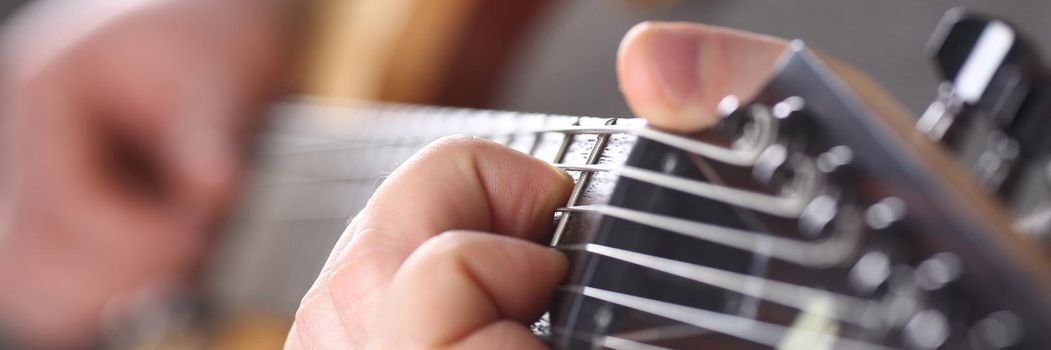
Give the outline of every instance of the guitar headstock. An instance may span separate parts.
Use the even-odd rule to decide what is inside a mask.
[[[1048,173],[1047,107],[1051,103],[1043,67],[1014,30],[1002,22],[951,11],[931,43],[945,81],[940,98],[919,124],[864,76],[807,48],[802,42],[793,42],[776,73],[753,101],[723,100],[724,118],[717,128],[689,137],[693,144],[640,134],[624,166],[609,170],[621,175],[607,204],[568,205],[562,219],[594,229],[570,231],[554,244],[571,255],[572,271],[552,311],[552,343],[559,348],[878,349],[1040,349],[1051,343],[1051,333],[1042,331],[1051,321],[1051,256],[1041,241],[1018,226],[1051,197]]]
[[[1046,241],[1051,229],[1051,203],[1047,202],[1051,142],[1046,133],[1051,127],[1051,75],[1027,40],[1011,26],[1001,21],[957,10],[948,13],[928,46],[942,79],[938,97],[919,120],[918,127],[932,139],[945,144],[974,175],[984,188],[1008,205],[1012,215],[1019,218],[1018,227],[1025,233]]]

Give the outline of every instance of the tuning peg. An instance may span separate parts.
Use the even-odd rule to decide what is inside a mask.
[[[793,156],[783,144],[773,144],[766,148],[758,157],[752,171],[753,179],[762,184],[775,191],[779,191],[791,180],[794,175],[793,168],[789,158]]]
[[[852,268],[849,274],[848,280],[851,287],[860,294],[867,295],[873,292],[886,282],[890,275],[891,271],[891,261],[889,256],[885,253],[879,250],[875,250],[866,253],[860,257]]]
[[[751,118],[746,114],[747,112],[741,109],[739,98],[734,95],[726,95],[717,106],[717,112],[721,118],[718,127],[728,135],[737,134],[741,132],[744,126]]]
[[[876,231],[885,231],[900,223],[905,217],[907,213],[906,203],[902,199],[895,197],[889,197],[883,199],[872,205],[865,211],[865,221],[869,228]]]
[[[822,173],[828,183],[834,185],[838,188],[850,188],[858,178],[852,165],[854,161],[854,152],[847,146],[840,145],[833,147],[817,156],[815,159],[815,165],[818,171]]]
[[[771,109],[771,114],[777,121],[777,125],[779,138],[779,142],[785,144],[790,150],[799,151],[805,150],[812,129],[806,125],[808,120],[805,110],[805,102],[801,97],[793,96],[785,99],[773,105]]]
[[[967,103],[973,105],[982,104],[986,107],[991,107],[1002,100],[1004,96],[1016,92],[1024,92],[1025,88],[1024,84],[1019,84],[1027,71],[1042,71],[1040,59],[1033,48],[1009,25],[1003,21],[991,19],[959,8],[948,11],[942,19],[930,40],[927,48],[943,80],[951,83],[957,96]]]
[[[931,256],[919,264],[916,269],[917,284],[925,290],[930,291],[937,290],[954,281],[963,273],[963,264],[960,258],[952,253],[945,252]]]
[[[949,322],[944,313],[936,310],[925,310],[918,313],[911,318],[905,326],[902,332],[906,343],[912,348],[919,349],[936,349],[940,347],[948,340],[951,330]]]
[[[1044,138],[1042,134],[1030,135],[1034,130],[1046,130],[1039,126],[1048,125],[1045,117],[1048,105],[1047,71],[1042,64],[1041,59],[1029,42],[1004,21],[987,18],[961,9],[953,9],[944,16],[928,44],[928,50],[942,80],[938,98],[921,117],[918,128],[936,140],[944,140],[955,147],[956,141],[952,140],[952,134],[960,128],[958,119],[966,119],[973,115],[981,116],[1013,136],[1022,139]],[[968,109],[980,111],[976,114]]]

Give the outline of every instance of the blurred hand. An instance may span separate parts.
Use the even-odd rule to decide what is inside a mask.
[[[286,22],[275,5],[250,0],[168,0],[80,1],[38,1],[4,30],[0,59],[0,143],[0,328],[15,332],[20,340],[33,347],[82,347],[96,335],[103,310],[119,296],[135,294],[147,288],[175,284],[188,276],[209,241],[206,233],[216,224],[232,193],[241,170],[242,155],[262,101],[278,89]]]
[[[499,145],[474,139],[452,138],[431,145],[392,174],[345,231],[313,287],[305,296],[286,344],[289,349],[337,349],[354,348],[387,349],[450,348],[475,349],[539,349],[545,346],[525,327],[543,312],[555,287],[564,277],[567,263],[561,255],[537,244],[547,239],[554,209],[564,204],[572,185],[569,178],[539,161]],[[622,90],[634,111],[658,127],[688,132],[716,123],[716,104],[728,93],[745,99],[753,97],[788,44],[783,40],[717,28],[678,23],[643,23],[631,30],[621,44],[618,67]]]

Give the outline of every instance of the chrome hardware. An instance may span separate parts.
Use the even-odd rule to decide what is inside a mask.
[[[930,140],[938,142],[944,138],[952,126],[962,110],[964,102],[954,91],[952,84],[948,82],[944,82],[939,86],[937,99],[930,104],[917,123],[917,129],[927,135]]]

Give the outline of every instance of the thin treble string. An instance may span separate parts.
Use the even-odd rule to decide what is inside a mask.
[[[809,198],[800,195],[780,196],[771,195],[679,177],[641,168],[625,165],[615,166],[604,164],[590,165],[552,164],[562,169],[571,171],[606,172],[635,180],[713,200],[784,218],[797,218],[806,206]]]
[[[778,196],[751,191],[663,174],[655,171],[629,166],[612,166],[605,164],[584,164],[580,165],[560,164],[552,165],[569,171],[608,172],[620,176],[664,187],[760,212],[786,218],[797,218],[806,206],[808,197],[800,195]],[[342,146],[335,146],[328,148],[311,150],[315,152],[346,151],[356,149],[370,149],[378,147],[396,148],[410,146],[421,146],[429,141],[405,142],[385,145],[379,144],[362,144]],[[330,179],[310,179],[314,181],[348,181],[354,179],[332,178]],[[277,155],[290,155],[284,152]]]
[[[566,212],[593,213],[637,223],[713,243],[768,256],[777,259],[805,266],[820,267],[830,267],[842,262],[853,254],[853,249],[861,235],[860,225],[843,230],[828,238],[813,243],[778,237],[767,234],[694,221],[611,205],[581,205],[561,208],[557,211]]]
[[[618,260],[681,277],[712,286],[746,295],[814,314],[826,318],[835,319],[868,328],[878,327],[871,316],[865,316],[875,309],[874,303],[847,295],[833,293],[825,290],[807,287],[734,272],[640,253],[596,244],[561,245],[557,249],[571,251],[582,251]],[[814,310],[813,306],[818,302],[828,302],[833,307],[823,310]],[[760,285],[758,289],[748,287],[752,285]]]
[[[564,292],[578,294],[630,309],[644,312],[752,342],[776,348],[788,334],[796,334],[832,344],[832,348],[854,350],[888,350],[892,348],[859,340],[841,337],[831,333],[802,328],[793,328],[730,314],[701,309],[585,286],[563,286],[558,289]]]
[[[709,330],[685,324],[675,324],[623,332],[614,334],[611,336],[641,343],[652,342],[686,337],[705,336],[715,334]]]
[[[755,164],[761,150],[760,148],[742,149],[729,148],[670,133],[647,127],[643,122],[632,125],[573,126],[527,128],[505,131],[496,131],[474,132],[491,138],[510,137],[517,135],[552,133],[559,133],[567,135],[580,134],[606,135],[611,134],[630,134],[655,141],[684,151],[700,155],[710,159],[732,165],[743,166],[750,166]],[[459,118],[467,119],[472,116],[479,117],[495,113],[491,111],[460,110],[456,113]],[[372,110],[365,108],[353,111],[362,114],[400,114],[395,111]],[[450,114],[445,110],[435,110],[434,113],[414,111],[421,118],[430,114]],[[352,141],[369,139],[361,137],[343,138],[335,136],[328,136],[333,140],[339,140]],[[570,116],[542,116],[548,118],[571,118]],[[599,121],[605,118],[594,118]]]
[[[560,336],[564,336],[587,342],[591,345],[599,345],[605,348],[616,350],[675,350],[673,349],[649,344],[617,336],[603,335],[592,332],[588,332],[559,327],[552,327],[551,330],[554,335]]]
[[[323,145],[304,147],[292,147],[292,149],[285,149],[278,151],[273,151],[265,153],[266,155],[279,156],[283,156],[298,155],[310,153],[335,152],[343,152],[361,149],[378,147],[389,148],[412,147],[420,147],[441,137],[447,134],[436,134],[433,136],[423,136],[415,139],[381,140],[355,139],[347,138],[332,141]]]
[[[755,211],[743,207],[731,206],[732,211],[738,216],[744,226],[754,231],[772,231],[757,215]],[[697,155],[689,155],[690,161],[695,165],[697,170],[701,173],[706,180],[717,186],[730,187],[720,174],[707,162]]]
[[[552,327],[551,330],[554,335],[569,337],[578,340],[587,342],[593,347],[596,345],[615,350],[674,350],[674,349],[652,345],[636,341],[615,336],[603,335],[592,332],[588,332],[563,328],[558,328]]]

